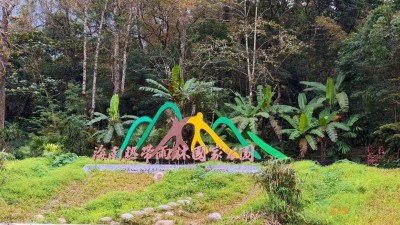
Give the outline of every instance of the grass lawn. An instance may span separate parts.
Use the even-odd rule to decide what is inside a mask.
[[[210,212],[220,212],[224,219],[220,224],[265,224],[265,219],[255,219],[260,212],[264,211],[267,198],[263,192],[255,183],[255,178],[251,175],[225,174],[213,172],[207,172],[202,169],[167,172],[161,182],[153,182],[152,175],[140,174],[127,174],[120,172],[105,172],[97,171],[86,175],[82,168],[85,164],[94,163],[91,159],[83,157],[73,163],[59,168],[51,168],[49,159],[36,158],[7,162],[7,179],[0,187],[0,222],[34,222],[35,215],[44,214],[46,223],[57,223],[59,217],[65,217],[69,223],[98,223],[100,218],[108,216],[117,220],[120,214],[149,207],[155,207],[189,197],[193,198],[192,204],[183,208],[184,214],[173,216],[178,225],[193,222],[204,224]],[[385,170],[347,162],[339,162],[326,167],[321,167],[310,161],[300,161],[292,163],[302,181],[300,185],[305,201],[305,208],[302,214],[307,224],[400,224],[400,170]],[[136,222],[154,224],[150,217]],[[197,197],[197,192],[203,192],[204,198]]]

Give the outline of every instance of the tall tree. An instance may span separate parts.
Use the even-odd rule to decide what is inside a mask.
[[[100,20],[99,25],[96,42],[96,46],[95,50],[94,61],[93,78],[92,85],[92,97],[91,102],[90,117],[93,118],[93,114],[95,110],[96,100],[97,83],[98,65],[99,54],[100,50],[100,46],[103,28],[103,26],[105,18],[105,13],[107,9],[108,1],[109,0],[105,0],[104,6],[101,12]]]
[[[5,87],[6,81],[6,77],[8,62],[10,52],[9,51],[10,47],[9,38],[10,34],[9,25],[9,20],[11,16],[13,10],[17,3],[17,1],[9,0],[2,0],[1,3],[2,17],[0,25],[0,83],[0,130],[4,128],[5,122],[5,113],[6,101],[5,97],[6,97]]]
[[[83,47],[83,70],[82,89],[82,94],[83,110],[83,114],[85,115],[87,110],[86,109],[86,96],[87,76],[87,51],[88,53],[87,46],[87,42],[88,22],[88,6],[89,2],[90,1],[86,0],[84,2],[84,29],[83,34],[84,38]]]

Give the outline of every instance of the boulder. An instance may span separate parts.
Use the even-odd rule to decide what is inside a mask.
[[[200,198],[204,197],[204,194],[200,192],[201,193],[197,193],[197,197],[201,197]]]
[[[143,210],[145,214],[150,214],[154,212],[154,208],[148,207]]]
[[[209,222],[217,222],[221,220],[222,218],[221,214],[219,213],[215,213],[217,212],[209,214],[208,219]]]
[[[169,211],[165,213],[165,215],[170,217],[174,216],[174,213],[170,211]]]
[[[145,212],[140,210],[141,211],[132,211],[131,213],[132,215],[140,217],[146,214]]]
[[[135,217],[133,215],[129,213],[124,213],[126,214],[122,214],[120,217],[121,219],[125,221],[129,221],[133,219]]]
[[[104,217],[100,219],[101,222],[110,223],[114,220],[110,217]]]
[[[158,209],[162,211],[168,211],[172,209],[172,207],[168,205],[162,205],[158,206]]]
[[[160,220],[156,222],[155,225],[174,225],[175,224],[173,220]]]

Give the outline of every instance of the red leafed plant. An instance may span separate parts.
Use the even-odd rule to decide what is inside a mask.
[[[368,145],[367,148],[368,158],[368,162],[367,160],[368,165],[376,165],[380,163],[383,159],[385,152],[385,150],[383,146],[380,146],[378,149],[378,154],[375,154],[374,146],[372,145]]]

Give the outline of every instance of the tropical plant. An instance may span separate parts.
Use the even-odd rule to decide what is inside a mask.
[[[301,224],[305,222],[300,220],[302,219],[301,212],[304,205],[303,200],[299,186],[299,181],[296,176],[296,172],[290,165],[290,160],[276,160],[272,161],[269,161],[264,164],[261,171],[256,178],[258,183],[259,183],[268,195],[268,213],[272,213],[273,217],[283,224]]]
[[[317,145],[317,137],[322,138],[324,137],[324,133],[320,130],[318,126],[318,122],[313,116],[313,110],[311,107],[306,113],[302,113],[299,115],[295,115],[292,117],[285,115],[281,115],[293,128],[279,130],[279,133],[288,135],[290,140],[298,140],[300,152],[301,157],[304,157],[308,150],[308,146],[310,146],[312,150],[317,150],[318,146]]]
[[[211,92],[217,92],[222,91],[222,88],[214,87],[214,81],[200,81],[195,78],[192,78],[186,81],[184,81],[183,77],[180,71],[180,67],[177,65],[172,68],[171,79],[167,87],[163,84],[152,79],[146,79],[146,82],[152,86],[146,87],[140,87],[139,90],[141,90],[153,93],[153,97],[158,97],[168,101],[173,101],[178,107],[182,112],[188,103],[191,105],[191,114],[194,115],[196,111],[196,106],[202,95],[207,94]]]
[[[328,141],[330,141],[334,143],[337,143],[338,139],[338,129],[340,129],[348,132],[350,131],[350,127],[345,123],[339,122],[338,119],[340,118],[337,111],[332,112],[331,113],[330,108],[327,108],[320,113],[319,112],[318,126],[320,131],[324,134],[319,140],[321,147],[321,161],[324,162],[326,158],[326,152]],[[349,125],[350,124],[354,123],[356,121],[350,121]]]
[[[94,112],[95,118],[88,122],[87,125],[92,125],[99,122],[103,121],[107,121],[107,128],[99,130],[92,135],[96,136],[98,142],[109,143],[113,140],[117,142],[121,140],[126,132],[122,126],[132,124],[137,118],[136,116],[128,115],[120,116],[119,111],[119,99],[118,95],[113,95],[110,102],[110,107],[107,109],[108,115],[98,112]],[[123,119],[128,119],[124,121]],[[112,144],[117,144],[116,142]]]
[[[375,139],[375,142],[381,145],[385,146],[386,149],[391,152],[397,154],[397,158],[399,158],[400,152],[400,123],[388,123],[390,124],[385,124],[381,126],[375,131],[374,131],[373,135]]]
[[[238,129],[241,133],[248,130],[256,134],[258,133],[257,130],[259,122],[262,118],[268,119],[271,126],[277,134],[281,128],[278,124],[278,122],[275,117],[282,114],[287,114],[295,112],[299,112],[297,108],[290,106],[277,104],[272,106],[272,99],[274,95],[272,91],[271,86],[267,85],[268,86],[264,89],[260,84],[257,88],[257,100],[256,105],[253,105],[253,101],[248,97],[242,97],[239,93],[235,93],[235,104],[229,103],[224,104],[232,111],[229,116],[233,122],[237,125]]]
[[[344,75],[339,75],[334,83],[333,78],[329,77],[328,78],[325,85],[321,83],[315,82],[309,82],[305,81],[299,82],[309,87],[303,90],[306,91],[312,91],[316,93],[317,102],[325,102],[333,111],[337,103],[339,106],[339,112],[347,112],[349,109],[349,100],[347,94],[343,91],[344,87],[344,83],[345,77]]]

